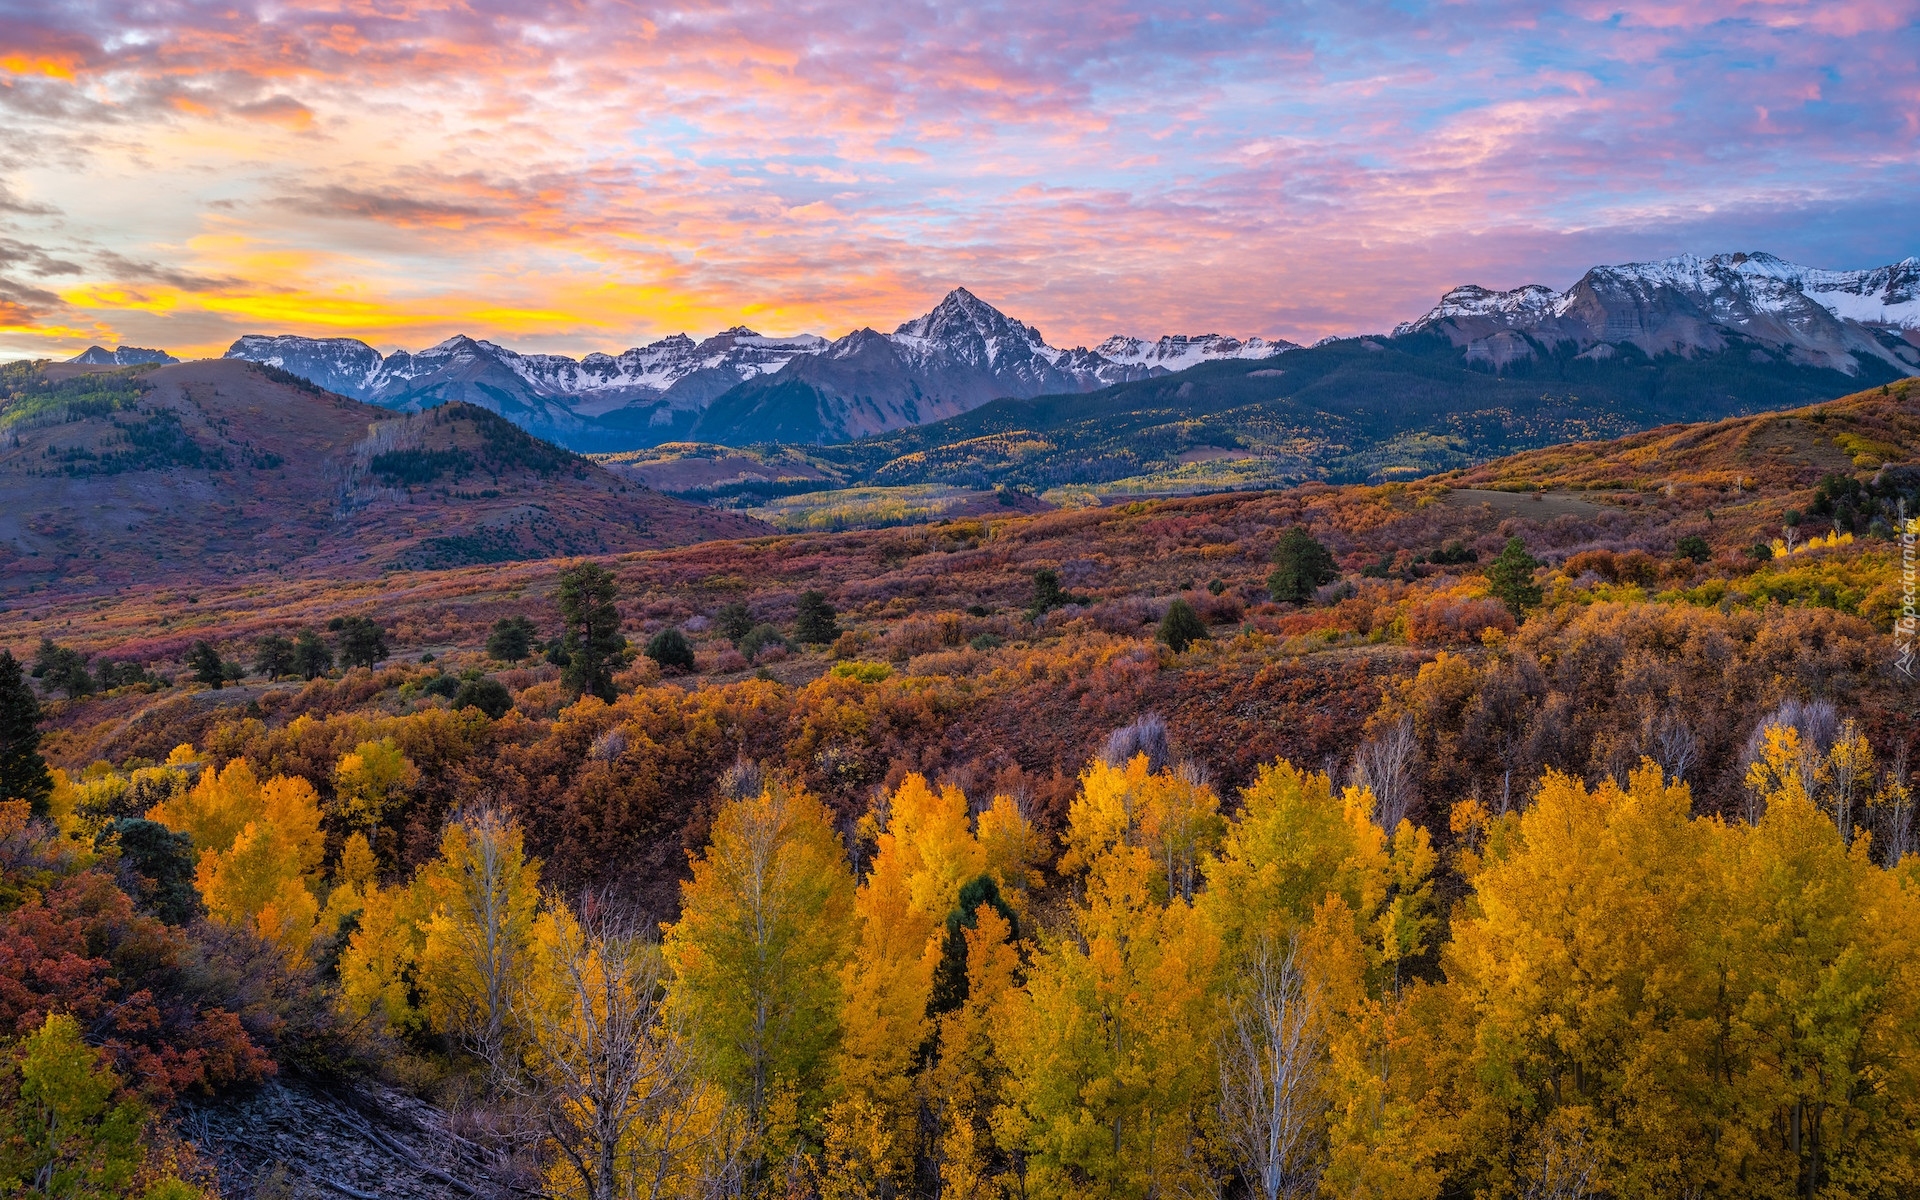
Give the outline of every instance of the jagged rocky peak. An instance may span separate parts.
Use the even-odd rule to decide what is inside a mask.
[[[163,350],[123,346],[111,350],[95,345],[67,361],[77,364],[123,366],[150,364],[172,364],[181,360]]]
[[[954,288],[929,313],[899,326],[895,336],[934,343],[973,365],[991,368],[1002,356],[1012,352],[1030,353],[1050,350],[1038,329],[1013,319],[963,288]]]

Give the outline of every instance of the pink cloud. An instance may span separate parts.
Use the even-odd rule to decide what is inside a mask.
[[[833,332],[910,317],[955,283],[998,297],[1061,342],[1206,329],[1299,337],[1383,327],[1423,309],[1439,289],[1464,281],[1565,283],[1587,262],[1728,246],[1723,239],[1767,236],[1861,266],[1917,252],[1915,227],[1882,204],[1920,184],[1920,1],[1822,4],[1759,0],[1296,10],[1247,5],[1188,15],[1156,5],[731,4],[313,2],[273,6],[111,0],[0,17],[0,195],[31,195],[40,211],[0,211],[6,234],[89,265],[91,289],[68,304],[179,350],[208,350],[260,324],[416,342],[458,331],[577,351],[754,320]],[[113,262],[160,262],[217,286],[194,289],[130,277]]]

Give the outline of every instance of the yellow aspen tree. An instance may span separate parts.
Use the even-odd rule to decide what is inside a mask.
[[[533,940],[539,968],[524,979],[516,1004],[523,1068],[508,1081],[544,1119],[549,1163],[546,1177],[548,1194],[592,1200],[709,1196],[737,1150],[736,1123],[713,1086],[700,1081],[677,1015],[664,1003],[665,970],[655,932],[628,910],[590,896],[579,913],[551,898],[535,921]]]
[[[947,917],[964,882],[981,874],[986,860],[971,828],[966,797],[955,787],[934,790],[919,774],[909,775],[885,804],[886,825],[879,831],[872,870],[854,897],[856,946],[842,973],[846,1005],[840,1022],[844,1033],[834,1062],[833,1099],[828,1115],[823,1192],[831,1197],[863,1190],[884,1191],[905,1186],[913,1166],[918,1119],[915,1073],[933,1030],[927,1013]]]
[[[978,816],[976,837],[981,849],[985,871],[992,876],[1002,896],[1024,918],[1026,914],[1026,895],[1044,882],[1039,868],[1049,856],[1041,836],[1011,796],[997,794],[988,808]]]
[[[757,1144],[749,1153],[749,1176],[759,1180],[776,1126],[809,1126],[819,1110],[831,1053],[839,1041],[844,995],[840,970],[852,951],[854,882],[830,814],[814,796],[776,784],[724,806],[715,819],[708,847],[692,862],[692,877],[682,887],[682,917],[668,929],[663,950],[674,974],[669,994],[692,1038],[704,1074],[742,1108]]]
[[[484,805],[463,810],[449,823],[442,837],[440,857],[421,870],[428,909],[416,966],[425,1015],[432,1028],[459,1038],[475,1055],[498,1071],[506,1064],[513,1032],[513,1002],[525,975],[535,968],[532,944],[534,922],[540,906],[540,863],[527,857],[519,824],[498,808]]]
[[[202,773],[193,787],[153,807],[144,815],[177,833],[184,832],[191,835],[196,853],[226,849],[231,846],[245,825],[259,816],[261,800],[260,783],[245,759],[235,759],[219,772],[208,770]]]
[[[364,908],[368,894],[377,887],[377,862],[366,835],[357,831],[345,838],[340,860],[333,874],[332,883],[316,924],[315,935],[319,938],[332,939],[347,921],[357,917]]]
[[[1909,882],[1872,864],[1864,838],[1847,847],[1829,811],[1823,814],[1807,794],[1802,773],[1781,769],[1798,748],[1771,730],[1765,754],[1750,779],[1759,784],[1764,814],[1756,826],[1728,831],[1721,882],[1726,898],[1712,956],[1719,989],[1730,999],[1715,1011],[1732,1049],[1731,1102],[1743,1138],[1727,1137],[1745,1152],[1735,1178],[1748,1194],[1899,1195],[1920,1187],[1920,1164],[1910,1132],[1920,1117],[1920,1078],[1911,1048],[1920,1042],[1920,969],[1912,949],[1920,940],[1920,897]]]
[[[979,906],[974,926],[963,931],[966,944],[966,994],[956,1009],[939,1017],[938,1057],[922,1083],[938,1122],[931,1166],[940,1183],[942,1195],[958,1200],[989,1200],[1006,1194],[992,1131],[993,1106],[1004,1080],[1004,1069],[995,1050],[992,1031],[996,1015],[1014,989],[1019,960],[1009,922],[989,905]]]
[[[1141,790],[1143,801],[1138,819],[1140,840],[1161,868],[1166,895],[1178,896],[1191,905],[1200,882],[1203,863],[1218,849],[1226,823],[1219,813],[1218,795],[1192,768],[1183,766],[1153,774]]]
[[[1182,898],[1165,898],[1165,868],[1143,844],[1138,823],[1152,773],[1141,755],[1126,770],[1095,762],[1082,777],[1082,792],[1070,810],[1069,856],[1085,873],[1085,902],[1074,907],[1071,929],[1037,954],[1025,990],[1010,997],[996,1022],[996,1044],[1009,1072],[1004,1102],[994,1116],[1000,1146],[1024,1163],[1023,1186],[1039,1196],[1148,1196],[1207,1188],[1217,1165],[1210,1132],[1218,1079],[1213,1057],[1220,943],[1209,921]]]
[[[405,792],[417,783],[419,773],[391,737],[378,740],[362,742],[338,761],[333,775],[338,812],[349,824],[361,828],[372,828],[381,824],[404,798]]]
[[[1351,787],[1336,795],[1327,774],[1302,772],[1283,760],[1263,768],[1242,794],[1240,810],[1225,832],[1219,855],[1205,863],[1207,889],[1198,900],[1227,943],[1223,988],[1231,1010],[1269,1012],[1263,1037],[1239,1048],[1243,1058],[1262,1046],[1271,1058],[1283,1032],[1310,1042],[1317,1057],[1288,1068],[1316,1080],[1289,1103],[1330,1116],[1321,1158],[1277,1169],[1270,1155],[1261,1170],[1272,1186],[1296,1190],[1323,1168],[1349,1193],[1416,1197],[1435,1185],[1436,1174],[1412,1145],[1428,1086],[1409,1042],[1415,996],[1404,989],[1401,964],[1423,953],[1434,926],[1430,878],[1436,862],[1427,833],[1403,820],[1389,837],[1374,821],[1375,798],[1368,789]],[[1237,1111],[1229,1138],[1247,1138],[1246,1121],[1254,1118],[1269,1131],[1279,1127],[1279,1107]],[[1296,1023],[1292,1011],[1311,1008],[1315,1019]],[[1292,946],[1292,972],[1277,970]],[[1244,1060],[1237,1067],[1242,1079],[1254,1069]]]
[[[366,884],[358,922],[338,963],[342,1008],[354,1017],[375,1019],[397,1034],[424,1028],[425,1018],[413,1002],[432,895],[422,874],[410,885],[381,887],[374,883]]]
[[[1446,957],[1449,985],[1471,1040],[1469,1106],[1458,1120],[1478,1185],[1500,1193],[1535,1191],[1573,1175],[1589,1176],[1593,1189],[1617,1195],[1674,1196],[1722,1175],[1729,1146],[1718,1096],[1713,1002],[1720,985],[1699,951],[1705,932],[1727,917],[1710,887],[1713,824],[1690,820],[1691,798],[1684,784],[1665,782],[1658,767],[1646,761],[1623,790],[1609,779],[1591,792],[1576,779],[1549,771],[1512,837],[1493,849],[1472,880],[1475,890],[1455,925]]]
[[[198,862],[196,882],[211,917],[226,924],[248,928],[297,957],[303,956],[312,938],[320,908],[311,886],[325,848],[318,797],[309,783],[299,777],[277,777],[257,790],[257,814],[246,821],[226,849],[205,849]]]

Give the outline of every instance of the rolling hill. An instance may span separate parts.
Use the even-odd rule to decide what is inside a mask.
[[[491,412],[462,403],[405,416],[335,395],[284,372],[233,359],[109,370],[72,364],[13,363],[0,368],[0,590],[9,593],[57,584],[63,589],[102,589],[136,581],[266,574],[364,575],[395,567],[449,566],[679,545],[764,531],[754,520],[665,497],[531,436]]]

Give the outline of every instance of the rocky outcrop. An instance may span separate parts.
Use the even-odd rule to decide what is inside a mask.
[[[248,1093],[176,1109],[174,1131],[217,1171],[220,1195],[234,1199],[275,1194],[355,1200],[443,1200],[448,1197],[501,1198],[527,1194],[528,1180],[517,1177],[511,1163],[457,1134],[447,1113],[408,1095],[374,1083],[329,1087],[296,1078],[275,1079]]]

